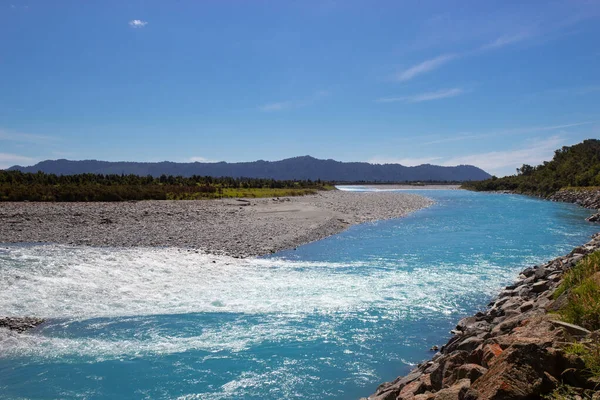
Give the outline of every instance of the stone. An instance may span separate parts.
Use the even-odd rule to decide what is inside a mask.
[[[597,213],[587,218],[586,217],[586,221],[591,222],[600,222],[600,213]]]
[[[4,328],[21,333],[25,332],[36,327],[44,322],[45,320],[40,318],[30,317],[0,317],[0,328]]]
[[[485,367],[475,364],[465,364],[456,369],[456,374],[457,380],[468,379],[473,382],[483,375],[488,371]]]
[[[529,301],[522,304],[519,309],[522,312],[526,312],[532,309],[534,305],[535,304],[531,301]]]
[[[584,337],[592,333],[588,330],[580,326],[568,323],[561,321],[555,320],[551,322],[554,326],[559,327],[565,330],[566,332],[575,337]]]
[[[539,281],[533,284],[531,290],[535,293],[540,293],[545,291],[549,289],[549,286],[548,281],[544,280],[543,281]]]
[[[533,343],[522,345],[514,345],[497,356],[487,372],[475,381],[465,396],[464,400],[486,399],[490,400],[513,399],[522,399],[537,398],[552,391],[556,386],[557,380],[553,377],[558,372],[553,370],[556,366],[556,360],[541,347]]]
[[[501,354],[502,354],[503,350],[497,343],[491,343],[493,344],[488,344],[483,347],[482,361],[481,365],[488,368],[492,365],[495,358]]]
[[[430,374],[431,386],[433,390],[441,390],[444,386],[444,380],[451,376],[453,370],[467,361],[468,355],[467,351],[454,351],[454,352],[445,356],[425,371],[426,373]]]
[[[443,389],[439,391],[435,394],[434,400],[460,400],[469,388],[471,384],[470,379],[462,379],[455,384],[448,388]]]
[[[471,352],[472,351],[480,345],[484,341],[480,337],[474,336],[466,339],[458,343],[457,347],[455,348],[458,350],[462,350],[467,352]]]

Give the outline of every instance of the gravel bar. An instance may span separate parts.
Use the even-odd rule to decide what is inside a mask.
[[[115,247],[150,246],[163,246],[193,248],[215,254],[224,254],[236,257],[260,256],[320,239],[341,232],[351,225],[380,220],[398,218],[433,204],[432,200],[418,195],[395,192],[360,192],[328,191],[309,196],[271,199],[234,199],[183,201],[162,201],[71,203],[0,202],[0,243],[52,243]]]

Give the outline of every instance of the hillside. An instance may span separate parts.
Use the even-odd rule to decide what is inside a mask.
[[[493,177],[479,182],[470,182],[463,185],[464,188],[480,191],[492,191],[505,190],[520,193],[547,196],[552,195],[562,188],[569,187],[589,187],[600,186],[600,140],[594,139],[589,139],[578,144],[556,150],[553,159],[538,166],[523,165],[518,171],[517,175],[500,178]]]
[[[60,175],[70,175],[87,173],[100,174],[132,174],[140,176],[150,175],[155,177],[166,175],[188,177],[195,176],[263,178],[281,180],[320,180],[342,182],[357,182],[361,181],[374,182],[445,181],[470,181],[486,179],[490,177],[488,173],[474,166],[463,165],[451,167],[430,165],[428,164],[411,167],[403,166],[399,164],[371,164],[363,162],[343,162],[317,159],[309,156],[304,156],[275,161],[262,161],[231,163],[224,162],[212,163],[186,163],[164,162],[151,163],[133,162],[114,162],[90,160],[81,161],[59,160],[47,160],[30,167],[14,166],[8,169],[35,173],[39,171],[46,173]]]

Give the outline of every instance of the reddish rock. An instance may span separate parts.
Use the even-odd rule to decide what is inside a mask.
[[[492,365],[495,358],[501,354],[502,354],[503,350],[498,344],[492,343],[493,344],[488,344],[483,347],[482,363],[481,365],[488,368]]]
[[[456,380],[466,379],[464,378],[469,379],[472,383],[487,372],[487,368],[481,366],[476,364],[464,364],[457,369],[455,373]]]
[[[434,400],[461,400],[469,388],[471,384],[470,379],[462,379],[452,386],[448,388],[440,390],[435,395]]]
[[[516,399],[532,399],[548,393],[556,386],[556,380],[550,372],[557,373],[552,370],[555,362],[545,350],[534,343],[520,346],[515,345],[496,356],[490,368],[483,376],[476,380],[466,394],[464,400],[493,400]]]

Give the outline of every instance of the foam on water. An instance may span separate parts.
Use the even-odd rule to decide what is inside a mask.
[[[0,310],[11,316],[37,316],[49,318],[83,318],[162,314],[217,312],[244,313],[280,313],[299,314],[361,311],[375,306],[395,312],[407,309],[409,305],[417,312],[435,311],[448,312],[457,311],[451,300],[482,289],[480,281],[485,278],[483,285],[490,295],[511,273],[483,260],[470,265],[468,274],[463,266],[438,264],[435,269],[428,266],[405,270],[406,262],[400,261],[395,265],[385,261],[370,265],[364,262],[342,263],[328,263],[259,259],[243,260],[221,256],[214,256],[176,249],[111,249],[46,245],[42,246],[6,246],[0,255]],[[360,270],[369,270],[368,274],[356,273]],[[422,287],[433,288],[423,292]]]
[[[7,398],[164,398],[201,399],[356,398],[371,393],[380,381],[392,379],[429,355],[427,349],[434,344],[441,345],[458,319],[483,307],[522,267],[554,257],[585,241],[595,228],[582,220],[588,213],[571,205],[550,203],[516,196],[483,195],[459,191],[426,191],[438,204],[402,220],[382,222],[355,227],[339,235],[266,258],[243,260],[170,248],[101,248],[54,245],[5,245],[0,247],[0,309],[4,315],[48,317],[48,322],[34,331],[19,335],[0,328],[0,389]]]

